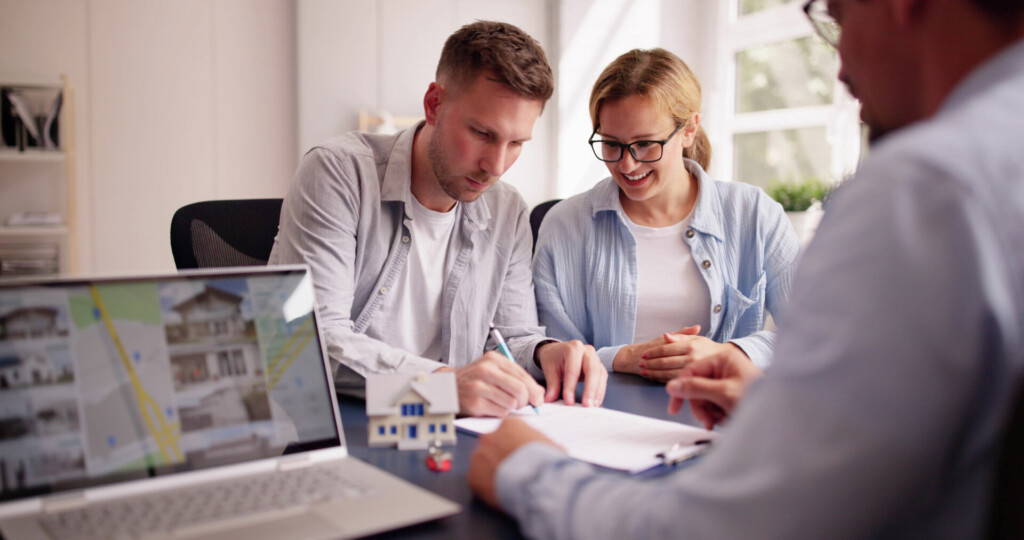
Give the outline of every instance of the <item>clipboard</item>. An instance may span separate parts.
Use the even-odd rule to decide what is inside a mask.
[[[705,452],[717,436],[715,432],[683,424],[600,407],[567,406],[560,402],[541,404],[538,415],[526,407],[514,413],[527,423],[564,447],[569,456],[606,468],[635,474],[659,465],[681,463]],[[462,418],[455,421],[456,427],[465,432],[480,434],[495,431],[502,420],[497,418]]]

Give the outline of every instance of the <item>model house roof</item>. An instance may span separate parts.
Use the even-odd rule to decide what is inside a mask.
[[[399,414],[400,401],[411,391],[419,396],[427,407],[427,414],[458,413],[458,400],[454,372],[438,373],[404,374],[372,374],[367,376],[366,385],[366,412],[371,416]]]

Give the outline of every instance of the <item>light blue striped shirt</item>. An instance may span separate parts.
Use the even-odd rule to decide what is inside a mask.
[[[890,135],[873,150],[859,173],[839,190],[800,264],[788,315],[781,321],[775,358],[762,379],[750,387],[712,451],[698,463],[656,480],[636,480],[597,471],[542,443],[532,443],[514,452],[498,468],[496,484],[499,501],[518,520],[525,535],[532,538],[675,538],[698,539],[749,538],[821,539],[826,538],[982,538],[988,521],[1002,431],[1024,373],[1024,128],[1024,48],[1023,39],[962,80],[934,117]]]
[[[549,335],[563,340],[578,339],[595,346],[606,368],[610,370],[615,356],[621,346],[633,343],[635,334],[638,272],[635,239],[629,228],[619,198],[619,188],[609,177],[590,190],[556,204],[546,216],[540,230],[533,268],[539,316]],[[772,353],[774,332],[763,330],[767,312],[775,316],[789,294],[792,268],[799,251],[799,242],[780,205],[754,185],[713,181],[696,162],[686,159],[686,167],[699,181],[699,196],[692,214],[691,226],[680,239],[688,245],[710,293],[710,328],[702,329],[702,335],[719,342],[730,341],[741,347],[754,362],[765,367]]]

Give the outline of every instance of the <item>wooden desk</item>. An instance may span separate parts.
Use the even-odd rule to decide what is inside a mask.
[[[424,463],[426,451],[401,451],[391,448],[371,448],[367,446],[367,419],[363,400],[339,397],[339,403],[346,440],[350,454],[460,504],[464,508],[460,514],[432,522],[405,528],[375,536],[374,538],[482,538],[515,539],[522,538],[516,522],[504,514],[493,509],[473,496],[466,480],[470,456],[477,444],[477,437],[459,432],[456,447],[448,447],[453,456],[453,468],[448,472],[436,473],[427,469]],[[678,421],[692,425],[698,425],[687,409],[673,418],[666,413],[668,398],[663,385],[647,381],[639,377],[610,373],[604,407],[662,419]],[[665,475],[670,469],[660,467],[643,473],[643,477]]]

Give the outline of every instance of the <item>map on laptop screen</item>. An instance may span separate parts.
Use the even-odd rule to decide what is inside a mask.
[[[0,287],[0,500],[106,483],[211,467],[339,444],[315,321],[312,286],[304,270],[227,275],[65,282],[34,286]]]

